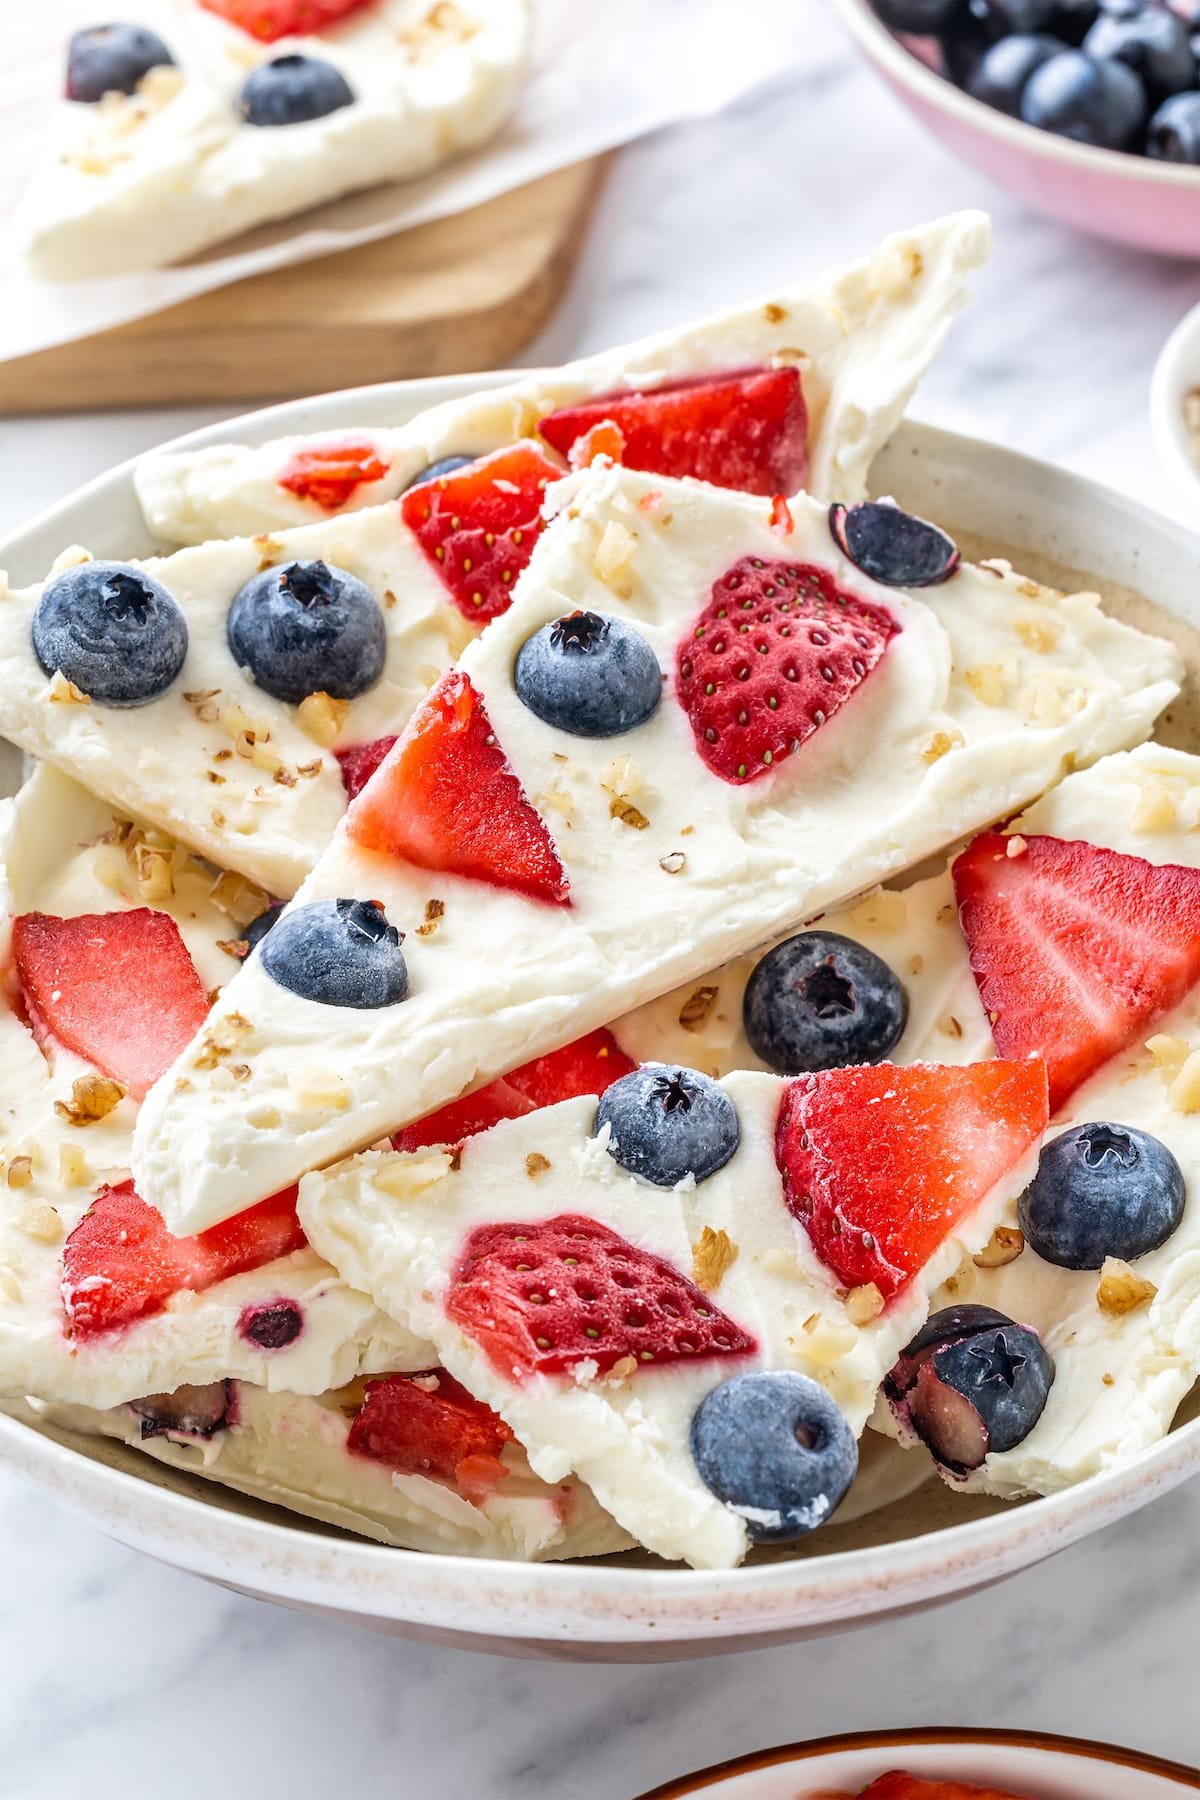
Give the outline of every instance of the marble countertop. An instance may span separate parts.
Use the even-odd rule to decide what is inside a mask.
[[[0,1789],[8,1800],[121,1800],[169,1792],[173,1800],[267,1795],[303,1800],[334,1794],[370,1800],[625,1800],[672,1775],[764,1745],[839,1730],[917,1723],[1025,1727],[1099,1736],[1200,1763],[1194,1672],[1200,1631],[1200,1484],[1195,1483],[1037,1570],[929,1615],[791,1648],[681,1665],[617,1667],[519,1663],[406,1644],[259,1604],[189,1579],[108,1542],[54,1504],[0,1476]],[[919,416],[1050,458],[1182,515],[1153,454],[1146,408],[1150,368],[1168,330],[1197,297],[1197,271],[1092,242],[1031,215],[926,138],[858,62],[821,0],[812,0],[806,66],[720,118],[662,135],[623,154],[612,173],[570,291],[528,361],[555,361],[668,324],[860,251],[888,229],[967,204],[989,207],[998,226],[995,260],[916,407]],[[229,409],[47,418],[0,424],[0,532],[137,450]]]

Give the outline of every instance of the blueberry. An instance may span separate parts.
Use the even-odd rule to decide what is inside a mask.
[[[122,708],[138,707],[156,699],[170,687],[182,669],[188,649],[188,628],[182,610],[166,589],[140,569],[112,561],[93,561],[75,566],[47,583],[35,608],[31,630],[33,650],[46,676],[60,672],[95,703]]]
[[[381,610],[370,589],[357,577],[317,560],[267,568],[246,584],[231,603],[226,635],[233,658],[263,690],[280,700],[296,704],[320,689],[336,699],[353,699],[373,685],[383,671],[388,640]]]
[[[971,9],[975,16],[990,27],[997,38],[1011,35],[1047,33],[1072,46],[1078,46],[1095,20],[1100,9],[1100,0],[970,0]]]
[[[839,1504],[857,1472],[858,1448],[849,1424],[826,1390],[800,1373],[762,1370],[740,1373],[709,1392],[693,1414],[690,1437],[692,1455],[703,1482],[728,1508],[744,1520],[751,1539],[758,1542],[788,1542],[824,1525]]]
[[[1150,120],[1146,144],[1147,154],[1152,158],[1180,164],[1200,165],[1200,92],[1175,94],[1160,105]],[[1195,41],[1200,46],[1200,36]]]
[[[967,87],[983,56],[1000,35],[994,26],[969,11],[962,17],[957,19],[950,28],[941,33],[938,40],[944,74],[959,87]]]
[[[132,95],[144,76],[155,67],[174,64],[174,59],[163,40],[154,32],[142,26],[126,23],[111,23],[77,31],[71,38],[68,51],[65,97],[75,102],[98,103],[108,91]]]
[[[1197,63],[1191,47],[1189,30],[1182,20],[1165,8],[1155,7],[1124,17],[1102,14],[1085,38],[1084,49],[1094,58],[1121,61],[1140,75],[1152,104],[1183,90],[1196,89]]]
[[[610,1128],[608,1152],[621,1167],[658,1187],[671,1188],[691,1175],[698,1184],[722,1168],[736,1152],[740,1139],[740,1125],[734,1104],[717,1082],[696,1070],[649,1062],[613,1083],[600,1098],[593,1131]]]
[[[292,52],[261,64],[247,78],[242,87],[238,108],[246,122],[257,127],[282,127],[322,118],[352,104],[355,97],[342,72],[326,60]]]
[[[1157,1138],[1134,1128],[1106,1122],[1092,1122],[1069,1128],[1044,1145],[1034,1177],[1018,1203],[1019,1222],[1028,1242],[1045,1261],[1070,1269],[1098,1269],[1109,1256],[1129,1262],[1161,1246],[1179,1226],[1186,1201],[1185,1177],[1173,1153]]]
[[[430,464],[413,477],[406,485],[404,491],[431,481],[447,477],[462,468],[470,465],[479,458],[462,454],[456,454],[444,457]]]
[[[1061,41],[1044,34],[1020,34],[1000,40],[984,54],[966,85],[973,97],[1014,118],[1019,116],[1020,102],[1026,84],[1035,70],[1066,47]]]
[[[588,611],[578,611],[554,620],[525,640],[517,654],[513,679],[519,699],[541,720],[558,729],[583,737],[604,738],[627,732],[645,723],[660,706],[663,676],[650,643],[624,621]]]
[[[1129,148],[1142,132],[1148,109],[1146,90],[1139,76],[1123,62],[1096,60],[1082,52],[1073,50],[1061,53],[1041,65],[1026,83],[1019,114],[1026,123],[1082,143],[1116,150]]]
[[[918,35],[937,35],[948,29],[967,12],[967,0],[875,0],[875,9],[881,19],[891,30]]]
[[[186,1384],[170,1392],[152,1394],[131,1402],[131,1409],[140,1421],[140,1434],[143,1440],[159,1436],[178,1436],[207,1440],[234,1423],[235,1404],[233,1382],[220,1380],[206,1385]]]
[[[280,901],[271,904],[253,919],[243,930],[238,941],[245,946],[245,950],[239,953],[245,956],[251,954],[274,927],[282,914],[287,903]]]
[[[904,1350],[883,1384],[884,1395],[901,1425],[915,1433],[945,1470],[962,1477],[981,1465],[989,1453],[1012,1450],[1028,1436],[1042,1414],[1055,1375],[1054,1364],[1036,1332],[987,1307],[966,1304],[935,1313]]]
[[[838,502],[829,509],[829,525],[836,542],[848,559],[876,582],[895,587],[922,587],[940,584],[954,575],[960,564],[960,554],[952,539],[935,525],[906,513],[890,501],[862,502],[848,508]]]
[[[907,1018],[907,996],[895,974],[879,956],[852,940],[829,931],[811,930],[785,940],[761,959],[750,976],[742,1001],[745,1034],[757,1056],[775,1070],[787,1074],[886,1060],[902,1036]]]
[[[304,1324],[303,1313],[299,1305],[290,1298],[244,1306],[238,1320],[238,1330],[242,1337],[262,1349],[277,1350],[289,1346],[300,1336]]]
[[[263,968],[278,985],[314,1003],[364,1010],[394,1005],[407,998],[408,975],[399,932],[389,924],[381,907],[374,901],[341,899],[316,901],[289,908],[263,941],[259,954]]]

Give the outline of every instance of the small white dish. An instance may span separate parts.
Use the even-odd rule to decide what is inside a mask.
[[[1200,522],[1200,437],[1190,434],[1184,414],[1185,396],[1194,389],[1200,392],[1200,304],[1187,313],[1168,338],[1156,362],[1151,384],[1150,403],[1152,432],[1159,457],[1181,493],[1191,501]]]
[[[801,1800],[820,1789],[856,1795],[865,1784],[897,1768],[928,1779],[1006,1788],[1030,1800],[1178,1800],[1200,1792],[1200,1771],[1137,1752],[1095,1742],[1038,1734],[957,1730],[917,1730],[854,1734],[768,1750],[684,1777],[641,1796],[641,1800],[688,1800],[700,1794],[707,1800]]]
[[[590,1660],[662,1660],[767,1646],[935,1604],[1023,1569],[1143,1506],[1200,1470],[1200,1392],[1170,1435],[1136,1460],[1047,1499],[1016,1505],[956,1495],[935,1483],[865,1518],[817,1534],[795,1552],[757,1552],[744,1568],[725,1572],[691,1571],[633,1554],[586,1563],[528,1565],[404,1552],[319,1527],[162,1467],[122,1444],[56,1429],[17,1408],[0,1419],[0,1463],[77,1510],[116,1539],[182,1569],[257,1596],[386,1632],[498,1653]],[[1029,574],[1060,586],[1098,588],[1113,609],[1141,628],[1172,632],[1190,667],[1189,687],[1159,728],[1165,740],[1200,752],[1200,540],[1183,526],[1089,481],[993,445],[911,423],[903,425],[875,463],[872,487],[953,530],[968,556],[1008,555]],[[68,497],[0,546],[0,563],[18,584],[40,579],[64,545],[85,544],[95,555],[137,556],[156,549],[139,516],[129,462]],[[511,377],[499,374],[386,384],[278,406],[210,427],[171,447],[265,441],[281,434],[402,422],[428,406]]]

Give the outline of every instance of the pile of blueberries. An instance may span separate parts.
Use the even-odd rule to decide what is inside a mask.
[[[1182,164],[1200,165],[1200,0],[873,0],[876,12],[891,30],[936,41],[943,74],[973,97],[1016,119],[1081,143]]]

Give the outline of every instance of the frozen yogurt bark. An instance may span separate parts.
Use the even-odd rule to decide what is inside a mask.
[[[266,1200],[215,1233],[179,1244],[129,1184],[130,1142],[139,1095],[172,1050],[206,1014],[208,993],[236,968],[245,918],[239,908],[243,886],[190,857],[162,836],[123,819],[50,767],[41,765],[16,798],[0,804],[5,990],[0,1026],[5,1081],[0,1123],[0,1392],[106,1406],[188,1383],[234,1375],[267,1386],[319,1392],[367,1368],[426,1366],[429,1352],[349,1286],[307,1246],[295,1215],[294,1193]]]
[[[830,514],[803,495],[789,505],[614,468],[589,471],[540,542],[515,600],[436,689],[354,806],[295,903],[217,1001],[205,1029],[146,1101],[134,1150],[138,1183],[177,1231],[193,1231],[695,977],[1027,803],[1070,767],[1141,738],[1178,687],[1174,649],[1106,618],[1094,596],[1060,596],[996,567],[963,566],[943,535],[883,505]],[[933,585],[891,586],[901,569]],[[981,670],[1010,672],[980,693]]]
[[[789,1081],[756,1072],[729,1075],[720,1085],[674,1065],[646,1064],[595,1099],[575,1098],[473,1135],[455,1151],[371,1152],[301,1183],[301,1214],[310,1235],[352,1280],[435,1344],[441,1365],[509,1422],[544,1480],[577,1474],[618,1522],[650,1550],[703,1567],[734,1566],[757,1538],[786,1540],[825,1522],[854,1473],[855,1441],[872,1409],[879,1382],[926,1317],[929,1296],[967,1255],[988,1243],[996,1220],[1029,1179],[1048,1112],[1045,1070],[1036,1059],[1021,1063],[838,1069]],[[825,1411],[803,1420],[821,1450],[839,1437],[837,1462],[794,1514],[777,1489],[748,1501],[732,1465],[751,1439],[760,1470],[797,1444],[795,1417],[762,1434],[743,1385],[759,1376],[771,1386],[790,1377]],[[737,1449],[726,1439],[712,1467],[698,1437],[711,1404],[730,1405]]]
[[[364,188],[417,175],[494,133],[510,108],[527,61],[530,19],[525,0],[270,0],[161,0],[135,9],[133,23],[95,28],[72,40],[64,99],[51,118],[45,148],[19,210],[15,234],[32,274],[55,281],[113,276],[180,261],[221,240]]]
[[[229,444],[154,453],[139,461],[135,486],[154,536],[175,544],[293,527],[397,498],[445,459],[475,459],[525,442],[553,461],[587,455],[588,433],[607,420],[621,431],[623,459],[632,466],[770,495],[806,487],[824,498],[862,498],[873,456],[888,439],[967,297],[967,278],[989,255],[991,226],[985,215],[968,211],[886,238],[866,260],[656,336],[426,410],[405,425],[336,429],[275,439],[261,445]],[[478,584],[462,584],[468,611]]]

